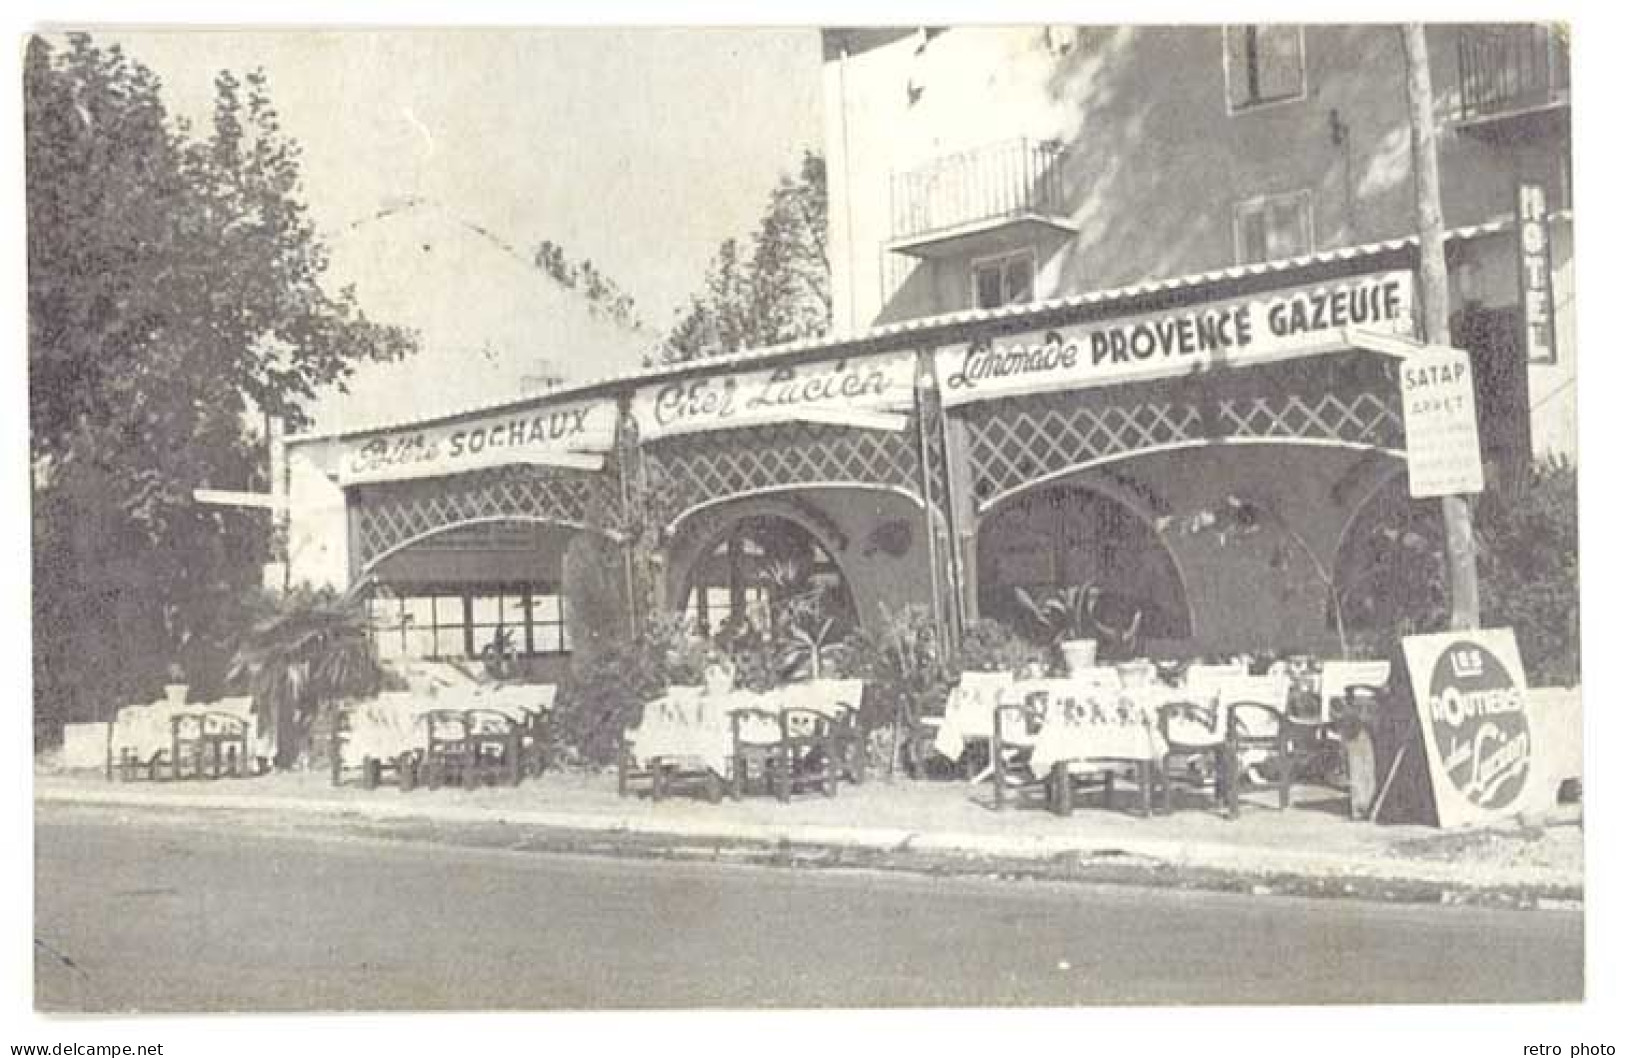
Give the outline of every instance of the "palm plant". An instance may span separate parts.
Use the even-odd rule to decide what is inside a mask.
[[[1083,586],[1071,586],[1060,589],[1040,601],[1020,587],[1013,589],[1016,599],[1026,613],[1043,631],[1052,646],[1068,640],[1095,638],[1097,626],[1093,613],[1094,598],[1098,593],[1098,588],[1092,584]]]
[[[244,682],[253,695],[259,727],[274,733],[277,766],[288,767],[307,745],[311,723],[324,704],[337,698],[376,692],[381,674],[364,609],[355,590],[341,598],[330,592],[299,590],[277,599],[275,612],[260,622],[247,634],[236,653],[228,679]]]

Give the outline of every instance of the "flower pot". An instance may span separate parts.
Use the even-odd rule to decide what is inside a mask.
[[[1075,674],[1095,666],[1098,642],[1092,639],[1066,640],[1059,644],[1066,669],[1069,673]]]
[[[185,705],[188,695],[189,685],[182,683],[164,684],[164,692],[167,703],[176,706]]]

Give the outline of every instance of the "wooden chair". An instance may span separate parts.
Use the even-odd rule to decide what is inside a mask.
[[[836,797],[839,776],[845,766],[837,733],[837,721],[819,711],[796,706],[781,710],[781,755],[779,799],[785,801],[798,790],[810,787],[818,789],[827,797]]]
[[[468,741],[465,785],[475,787],[485,782],[517,786],[523,777],[522,742],[521,727],[508,714],[494,709],[475,707],[464,711],[464,727]]]
[[[782,715],[757,706],[734,709],[730,716],[732,735],[732,769],[730,793],[735,800],[740,800],[752,784],[752,774],[760,776],[764,789],[788,801],[788,781],[782,773],[787,763],[783,752],[784,730]]]
[[[172,740],[170,758],[172,777],[178,780],[186,777],[185,768],[190,765],[192,778],[220,778],[224,773],[238,778],[245,774],[249,766],[249,724],[240,717],[221,711],[202,708],[172,716],[171,721]]]
[[[1157,710],[1159,731],[1168,748],[1160,767],[1157,781],[1161,788],[1164,812],[1172,812],[1174,786],[1180,785],[1199,791],[1212,790],[1215,804],[1222,809],[1227,803],[1230,764],[1227,751],[1226,728],[1216,703],[1200,704],[1190,701],[1165,702]]]
[[[473,770],[475,749],[466,712],[454,709],[432,709],[423,714],[426,727],[426,741],[420,768],[424,785],[431,789],[436,789],[448,783],[466,784]]]
[[[1111,805],[1115,775],[1113,770],[1087,761],[1068,760],[1056,761],[1044,775],[1035,771],[1032,763],[1033,749],[1051,709],[1050,693],[1044,689],[1026,693],[1019,701],[1001,701],[994,710],[990,750],[995,810],[1003,811],[1007,797],[1018,802],[1034,793],[1042,794],[1045,807],[1059,815],[1068,816],[1072,813],[1077,789],[1099,788],[1104,790],[1106,806]]]
[[[993,776],[995,810],[1003,811],[1008,795],[1018,799],[1036,792],[1043,794],[1047,808],[1054,805],[1054,794],[1050,775],[1038,775],[1033,772],[1031,760],[1035,740],[1042,727],[1048,703],[1047,694],[1027,694],[1017,701],[1001,700],[994,708],[990,753]],[[1058,770],[1065,764],[1056,764]]]
[[[1227,781],[1226,813],[1232,819],[1239,816],[1241,788],[1245,782],[1244,758],[1251,754],[1262,753],[1264,763],[1274,767],[1276,774],[1273,779],[1255,782],[1254,789],[1274,789],[1278,791],[1280,809],[1290,808],[1293,764],[1290,748],[1290,728],[1284,707],[1248,700],[1236,700],[1228,703],[1227,732],[1225,744]]]
[[[861,724],[861,710],[865,683],[861,680],[822,680],[812,684],[835,700],[830,712],[837,756],[840,762],[842,775],[855,785],[861,785],[866,779],[868,756],[867,733]]]

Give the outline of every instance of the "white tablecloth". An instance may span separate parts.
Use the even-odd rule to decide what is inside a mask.
[[[762,709],[777,714],[779,706],[777,697],[745,691],[735,691],[724,694],[670,694],[645,705],[642,719],[638,727],[627,732],[628,746],[634,761],[640,766],[646,766],[656,759],[708,768],[722,776],[730,775],[734,748],[732,712],[746,708]],[[748,741],[772,742],[780,737],[779,723],[757,718],[744,718],[740,734]]]
[[[965,672],[947,699],[942,720],[933,744],[935,751],[952,760],[960,760],[968,740],[984,740],[991,738],[994,712],[1001,696],[1015,685],[1014,677],[1008,673]]]
[[[127,752],[143,762],[149,761],[158,753],[172,751],[175,717],[182,717],[181,737],[192,738],[203,732],[218,733],[227,726],[208,714],[223,714],[246,724],[250,756],[270,756],[269,738],[257,734],[251,696],[225,698],[211,703],[196,702],[176,703],[163,699],[146,705],[131,705],[120,709],[115,719],[112,740],[112,755],[116,761]]]
[[[1031,766],[1036,775],[1047,773],[1054,764],[1063,761],[1085,761],[1101,759],[1142,761],[1161,760],[1168,748],[1158,730],[1158,709],[1164,701],[1180,700],[1181,690],[1154,685],[1117,690],[1097,689],[1069,692],[1053,692],[1044,722],[1033,743]]]
[[[436,699],[424,697],[413,691],[384,693],[374,698],[354,703],[349,709],[347,735],[340,744],[343,764],[348,767],[359,767],[366,758],[388,761],[425,746],[427,729],[423,714],[437,706]]]

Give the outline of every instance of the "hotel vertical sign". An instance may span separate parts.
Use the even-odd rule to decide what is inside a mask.
[[[1539,184],[1527,183],[1518,185],[1516,210],[1519,254],[1519,281],[1527,359],[1533,363],[1556,364],[1554,306],[1550,242],[1545,188]]]

